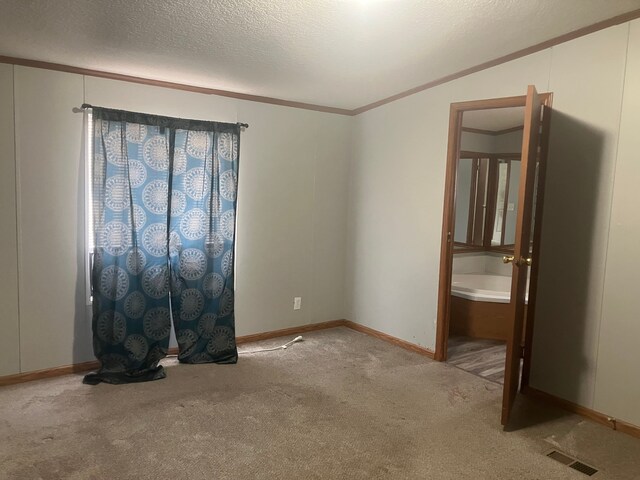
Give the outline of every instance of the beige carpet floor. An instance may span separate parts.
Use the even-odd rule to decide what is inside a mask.
[[[544,456],[552,448],[559,449],[601,469],[592,479],[640,479],[640,441],[562,411],[519,398],[513,430],[507,433],[499,426],[501,386],[446,364],[438,363],[344,327],[307,334],[304,341],[284,351],[241,356],[238,365],[179,365],[172,359],[166,360],[168,378],[146,384],[86,386],[78,374],[0,388],[0,479],[348,479],[584,479],[588,477]],[[271,347],[283,343],[282,338],[260,343]],[[257,344],[243,346],[244,350],[258,348]]]

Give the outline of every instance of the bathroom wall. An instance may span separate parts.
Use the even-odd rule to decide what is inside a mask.
[[[462,131],[461,135],[461,150],[491,153],[514,153],[521,152],[523,131],[518,130],[513,132],[497,135],[482,134],[473,132]]]
[[[485,272],[491,274],[507,276],[512,276],[512,266],[509,264],[505,264],[502,259],[505,253],[492,252],[485,255]]]
[[[452,273],[466,274],[475,273],[483,273],[485,270],[485,255],[481,252],[472,252],[468,253],[459,253],[453,255]]]
[[[516,131],[495,136],[494,138],[493,151],[496,153],[517,153],[521,152],[523,133],[523,129]]]
[[[494,151],[495,145],[495,137],[491,135],[464,131],[461,134],[461,140],[460,149],[469,151],[484,152],[490,153]]]
[[[502,257],[506,254],[494,252],[472,252],[468,253],[457,253],[453,255],[453,273],[467,274],[474,273],[482,274],[482,273],[506,276],[511,276],[512,272],[511,264],[503,264]]]

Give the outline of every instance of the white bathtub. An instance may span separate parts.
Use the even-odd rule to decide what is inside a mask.
[[[474,301],[478,301],[500,303],[510,303],[511,277],[499,275],[482,273],[478,274],[454,274],[452,276],[452,295]],[[524,300],[528,300],[528,293]]]

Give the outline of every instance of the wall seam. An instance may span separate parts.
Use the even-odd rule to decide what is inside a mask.
[[[343,276],[343,289],[344,293],[342,305],[343,318],[353,320],[349,318],[353,312],[353,304],[352,300],[353,288],[352,286],[354,277],[351,267],[349,251],[351,247],[351,234],[353,203],[355,201],[352,188],[354,184],[352,175],[354,171],[355,153],[355,139],[357,123],[363,121],[354,117],[348,120],[349,129],[348,140],[348,162],[346,168],[347,181],[346,182],[346,209],[343,224],[343,240],[344,244],[343,255],[343,263],[344,267]]]
[[[353,224],[350,220],[354,209],[354,176],[356,148],[356,142],[355,137],[357,133],[358,122],[362,123],[362,118],[358,119],[354,117],[349,122],[349,137],[347,173],[347,186],[346,207],[344,227],[344,235],[343,240],[345,244],[343,251],[343,262],[344,266],[343,279],[343,289],[344,293],[342,309],[344,318],[351,321],[355,321],[355,318],[351,318],[354,312],[353,303],[354,281],[355,275],[352,267],[353,257],[350,253],[352,249],[353,228]]]
[[[315,317],[318,307],[318,303],[319,297],[316,293],[317,278],[316,275],[316,262],[317,246],[316,235],[317,231],[316,224],[318,220],[317,201],[317,182],[319,155],[319,144],[321,136],[315,136],[314,143],[313,166],[312,200],[311,219],[311,242],[310,267],[310,286],[309,293],[310,297],[308,301],[310,309],[304,324],[309,324],[318,320]]]
[[[553,60],[554,46],[549,49],[550,51],[548,73],[547,89],[545,90],[550,93],[551,86],[550,88],[551,82],[552,70]]]
[[[610,240],[616,178],[616,173],[619,159],[620,135],[622,121],[625,91],[627,77],[626,77],[628,61],[631,26],[631,22],[627,22],[627,38],[622,80],[622,87],[620,99],[620,109],[618,119],[615,152],[614,157],[615,159],[612,171],[611,199],[608,212],[607,233],[606,242],[604,250],[605,254],[604,258],[603,275],[603,286],[600,299],[600,306],[598,327],[596,337],[596,348],[594,372],[594,385],[591,397],[591,408],[595,408],[595,402],[596,396],[601,335],[604,311],[605,295],[607,280],[608,257]]]
[[[16,70],[15,65],[12,65],[12,81],[13,111],[14,174],[15,188],[14,192],[15,198],[16,245],[16,264],[17,302],[18,330],[18,371],[22,373],[22,357],[21,346],[22,348],[21,307],[21,272],[22,268],[21,255],[21,234],[20,211],[20,183],[19,166],[18,143],[17,139],[18,135],[17,120],[16,95]]]

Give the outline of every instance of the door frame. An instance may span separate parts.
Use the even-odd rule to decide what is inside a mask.
[[[438,304],[434,359],[438,361],[446,361],[450,322],[450,311],[451,283],[455,226],[455,187],[462,126],[463,113],[468,111],[503,108],[522,107],[526,105],[526,95],[497,98],[451,103],[450,109],[447,158],[443,212],[439,277]],[[523,355],[525,359],[522,374],[522,385],[528,385],[531,362],[531,350],[533,338],[533,326],[535,318],[535,305],[537,293],[537,282],[539,262],[539,255],[535,254],[532,261],[530,277],[530,285]],[[539,252],[539,247],[543,210],[543,202],[536,199],[536,212],[533,239],[533,252]],[[540,152],[540,162],[538,198],[542,200],[544,189],[544,174],[546,170],[547,147]],[[552,93],[539,93],[543,106],[551,107],[553,97]],[[543,125],[543,134],[548,134],[548,119]]]

